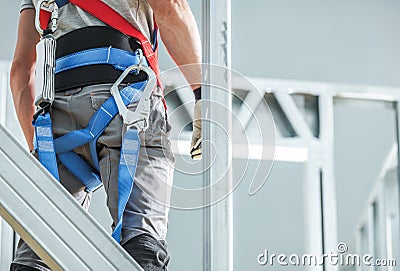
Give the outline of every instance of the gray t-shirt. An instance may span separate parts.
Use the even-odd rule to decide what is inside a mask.
[[[139,30],[151,41],[154,27],[153,16],[153,12],[150,6],[146,0],[102,0],[105,3],[115,10],[130,22],[135,27]],[[93,16],[87,13],[78,7],[70,3],[69,3],[59,9],[59,16],[58,27],[53,36],[57,38],[73,30],[87,26],[92,26],[105,25],[105,24]],[[21,10],[28,8],[35,8],[38,0],[21,0]]]

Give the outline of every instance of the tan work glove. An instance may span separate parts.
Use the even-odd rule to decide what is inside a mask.
[[[193,131],[191,145],[191,150],[190,152],[192,159],[197,160],[202,158],[202,128],[201,117],[202,119],[201,113],[201,109],[202,105],[201,100],[199,100],[195,102],[194,110]]]
[[[201,87],[197,88],[193,92],[195,96],[194,117],[193,124],[193,131],[191,144],[191,148],[190,152],[192,159],[197,160],[201,159],[202,157],[202,124],[201,120],[202,116],[201,110],[202,106],[201,97]]]

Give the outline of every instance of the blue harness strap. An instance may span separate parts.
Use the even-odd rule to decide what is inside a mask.
[[[93,170],[92,167],[87,164],[87,162],[82,159],[79,155],[72,151],[58,155],[59,161],[64,164],[65,167],[75,176],[79,179],[86,188],[86,192],[92,192],[96,190],[101,187],[102,183],[101,179],[98,173]]]
[[[68,1],[70,0],[57,0],[55,1],[58,7],[59,8],[60,8],[70,2]]]
[[[118,110],[117,106],[113,97],[109,97],[93,115],[89,121],[88,125],[85,129],[77,130],[73,131],[56,139],[55,140],[55,148],[57,154],[64,153],[72,150],[87,143],[100,135],[108,125],[114,117],[114,116],[118,114]],[[144,81],[138,83],[132,84],[126,87],[120,91],[124,104],[127,105],[134,102],[139,100],[141,96],[142,91],[145,85]]]
[[[108,47],[98,48],[90,49],[67,55],[56,59],[56,68],[55,72],[57,73],[76,68],[89,65],[103,64],[107,64],[112,65],[115,69],[120,70],[124,70],[128,67],[135,64],[139,64],[140,60],[140,55],[116,48]],[[147,64],[144,58],[144,64],[147,65]]]
[[[53,135],[52,130],[52,125],[51,118],[49,112],[39,115],[33,123],[35,130],[35,149],[37,149],[38,157],[39,155],[39,160],[42,164],[57,180],[59,179],[57,163],[56,156],[54,149]]]
[[[41,114],[34,120],[35,132],[35,143],[41,163],[48,169],[55,178],[59,180],[57,161],[57,157],[64,166],[85,185],[88,191],[94,191],[102,184],[99,174],[99,165],[96,147],[97,141],[112,120],[119,113],[118,108],[113,97],[109,97],[92,116],[86,128],[74,131],[54,140],[52,133],[52,125],[49,113]],[[121,238],[123,214],[132,190],[140,148],[139,132],[135,129],[128,129],[122,140],[121,153],[118,176],[118,220],[112,234],[113,238],[119,243]],[[85,50],[56,59],[56,73],[84,66],[100,64],[108,64],[119,70],[124,70],[131,65],[140,64],[141,55],[110,47],[105,47]],[[120,93],[125,106],[140,100],[146,82],[140,82],[125,87]],[[132,35],[139,39],[147,59],[141,64],[149,66],[158,74],[158,66],[156,56],[151,48],[145,46],[150,43],[139,31],[134,28],[136,34]],[[72,150],[89,143],[93,167]],[[59,8],[67,4],[70,0],[55,0]],[[44,25],[49,24],[47,19]],[[133,33],[130,28],[129,33]],[[157,35],[155,31],[155,40]]]
[[[138,131],[135,129],[128,129],[124,136],[123,141],[121,152],[119,167],[118,178],[118,222],[115,227],[112,236],[117,242],[120,242],[122,227],[123,213],[124,211],[132,190],[138,159],[140,148],[140,140]]]
[[[102,183],[97,170],[95,170],[88,164],[77,154],[72,150],[78,147],[88,143],[90,144],[93,163],[98,166],[97,152],[95,147],[98,139],[111,121],[118,113],[118,109],[113,97],[109,97],[102,105],[92,116],[86,128],[71,132],[54,140],[53,139],[50,114],[39,115],[34,123],[36,135],[35,134],[37,148],[40,162],[59,180],[58,173],[56,155],[61,163],[86,186],[87,191],[93,191],[100,187]],[[112,236],[119,243],[122,229],[122,220],[125,207],[130,196],[134,180],[140,147],[139,135],[137,129],[128,129],[124,136],[122,141],[121,154],[118,177],[118,220]],[[121,96],[123,101],[126,106],[140,100],[146,82],[140,82],[128,86],[121,90]]]
[[[101,179],[98,173],[99,171],[99,165],[96,147],[97,140],[107,127],[112,120],[118,113],[118,109],[113,97],[109,97],[102,105],[92,116],[86,128],[80,130],[76,130],[69,133],[54,140],[54,145],[57,156],[67,169],[85,185],[87,191],[94,191],[102,185]],[[139,100],[142,94],[142,90],[145,86],[145,82],[140,82],[128,86],[121,90],[121,94],[124,104],[128,105]],[[95,168],[94,169],[89,165],[78,155],[72,150],[87,143],[89,143],[92,161]]]

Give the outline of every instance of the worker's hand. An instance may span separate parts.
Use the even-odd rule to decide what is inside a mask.
[[[194,108],[193,132],[192,137],[191,146],[191,150],[190,152],[192,159],[197,160],[202,158],[202,131],[201,133],[202,127],[201,119],[202,117],[201,110],[202,104],[200,99],[196,100]]]

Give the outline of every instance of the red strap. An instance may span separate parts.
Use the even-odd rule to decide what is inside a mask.
[[[51,12],[48,11],[43,9],[40,9],[40,13],[39,15],[40,25],[43,30],[44,30],[48,29],[48,25],[51,17]]]
[[[152,45],[146,37],[122,16],[112,8],[100,0],[70,0],[70,2],[74,4],[97,18],[112,27],[129,36],[134,37],[138,39],[142,47],[143,53],[147,60],[151,69],[154,71],[157,77],[157,82],[160,87],[161,85],[160,75],[158,63],[157,49],[153,51]]]

